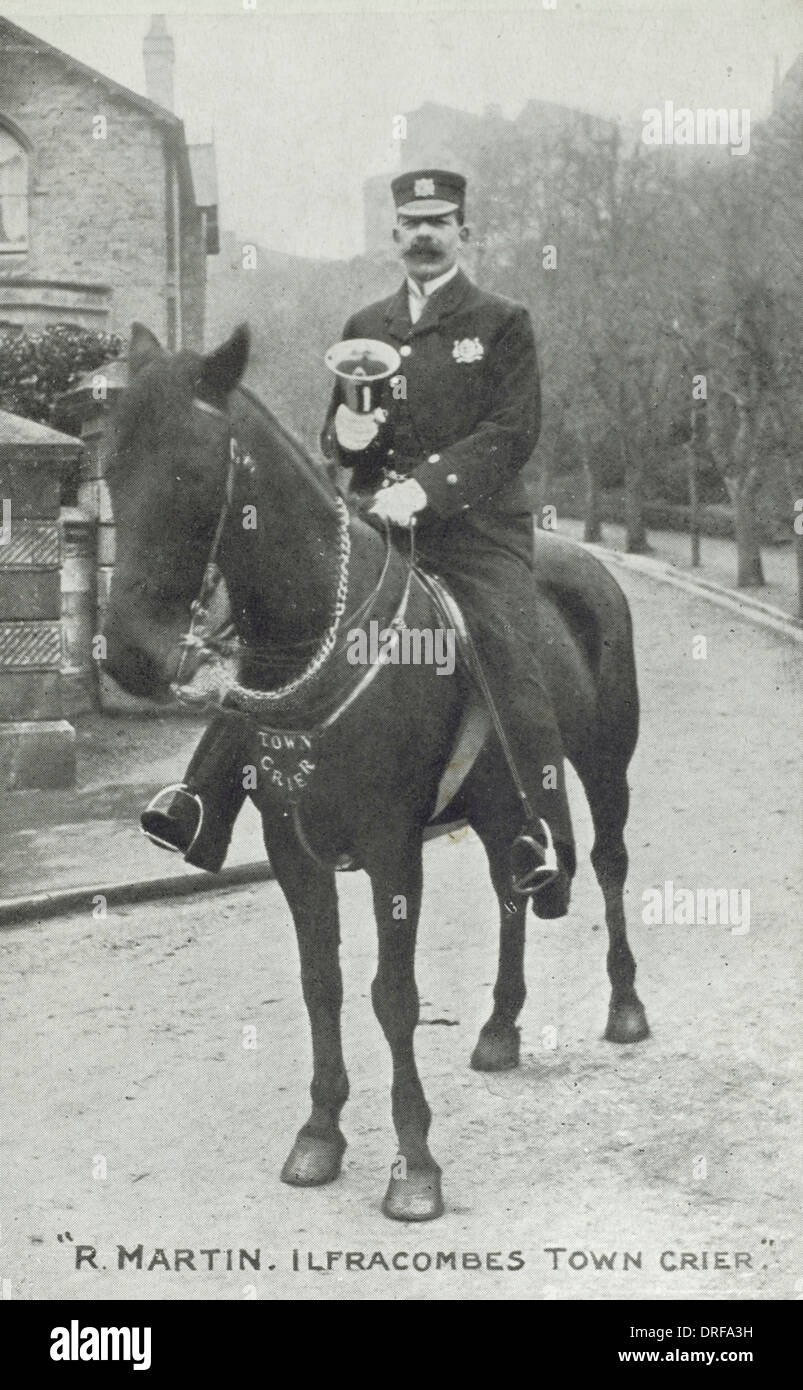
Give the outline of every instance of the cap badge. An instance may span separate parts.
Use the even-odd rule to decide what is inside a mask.
[[[435,193],[435,187],[434,180],[430,178],[419,178],[414,181],[414,197],[433,197]]]
[[[471,363],[481,360],[484,355],[484,346],[478,338],[455,340],[452,354],[457,363]]]

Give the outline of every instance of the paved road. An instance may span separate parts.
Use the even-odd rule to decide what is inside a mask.
[[[624,575],[635,616],[644,710],[642,738],[634,766],[629,911],[641,993],[654,1030],[650,1041],[625,1050],[600,1041],[607,1003],[601,900],[585,856],[568,920],[530,925],[521,1069],[487,1077],[470,1071],[467,1058],[488,1008],[496,952],[494,904],[480,846],[472,837],[430,845],[418,975],[425,1009],[417,1049],[434,1116],[432,1147],[445,1168],[446,1217],[429,1227],[395,1227],[378,1210],[394,1148],[389,1116],[387,1053],[369,1004],[374,949],[366,886],[359,875],[342,877],[347,1048],[353,1092],[343,1123],[351,1144],[339,1184],[307,1193],[281,1186],[277,1172],[305,1111],[309,1050],[289,916],[277,886],[117,910],[102,921],[79,915],[5,933],[5,1137],[2,1274],[10,1297],[331,1298],[794,1297],[797,1269],[793,1248],[796,1038],[795,937],[800,914],[798,841],[794,808],[798,796],[800,651],[700,601]],[[750,889],[750,923],[644,925],[641,895],[668,882],[679,888]],[[588,849],[590,823],[579,793],[574,797],[580,844]],[[94,1262],[76,1268],[78,1244],[95,1248]],[[706,638],[706,658],[693,659],[693,640]]]

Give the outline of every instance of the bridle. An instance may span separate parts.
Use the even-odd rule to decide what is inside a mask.
[[[237,466],[239,460],[234,438],[230,435],[229,446],[229,456],[223,502],[220,509],[198,596],[190,605],[190,627],[180,640],[181,652],[176,672],[171,685],[174,695],[182,688],[182,679],[187,659],[191,652],[207,651],[209,647],[207,636],[200,631],[204,625],[210,599],[220,579],[217,558],[224,528],[230,512]],[[224,414],[206,403],[196,399],[193,406],[225,419]]]
[[[324,668],[335,650],[348,599],[351,550],[350,517],[344,498],[338,493],[334,497],[338,520],[338,574],[330,621],[307,665],[299,674],[279,687],[268,690],[249,688],[234,682],[227,688],[225,704],[259,720],[273,717],[307,687]],[[225,412],[196,397],[193,406],[226,422],[229,426],[228,457],[225,489],[198,597],[192,604],[189,630],[181,640],[181,654],[172,687],[176,694],[189,652],[210,649],[209,638],[201,633],[211,596],[220,579],[217,557],[226,523],[230,516],[237,477],[241,469],[253,475],[256,465],[248,453],[242,450]],[[370,665],[352,690],[316,727],[319,731],[332,726],[371,682],[382,667],[392,659],[392,647],[384,651],[382,659]],[[378,599],[388,575],[392,551],[388,526],[385,522],[385,559],[379,579],[368,597],[346,620],[352,625],[364,618]],[[403,626],[414,573],[414,530],[411,526],[410,564],[400,604],[388,626],[394,633],[396,646]],[[270,656],[272,647],[248,648],[252,653]]]

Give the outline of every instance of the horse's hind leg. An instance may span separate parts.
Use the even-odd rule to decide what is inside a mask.
[[[281,1173],[282,1181],[295,1186],[315,1186],[329,1182],[338,1176],[346,1141],[339,1127],[339,1115],[348,1097],[349,1087],[342,1051],[340,1017],[344,993],[339,958],[339,921],[334,875],[321,869],[304,853],[288,821],[283,821],[280,829],[266,826],[266,844],[274,870],[293,914],[300,956],[302,989],[310,1021],[313,1053],[312,1106],[310,1117],[299,1132]]]
[[[480,1071],[500,1071],[515,1068],[519,1063],[520,1039],[516,1021],[525,1001],[524,958],[527,899],[512,895],[509,862],[509,840],[494,839],[483,834],[492,879],[500,907],[500,932],[497,976],[493,992],[494,1007],[490,1017],[482,1028],[471,1058],[471,1067]]]
[[[633,1043],[648,1037],[649,1029],[645,1011],[634,987],[636,965],[627,938],[624,905],[624,888],[628,867],[628,855],[623,835],[629,808],[629,793],[625,766],[613,766],[606,759],[605,766],[590,769],[578,768],[586,792],[594,823],[595,839],[591,854],[592,863],[604,897],[609,944],[607,967],[612,989],[605,1039],[619,1043]]]
[[[385,1215],[395,1220],[422,1221],[439,1217],[443,1211],[439,1166],[432,1157],[427,1144],[431,1115],[416,1068],[413,1040],[419,1016],[419,999],[414,972],[415,945],[422,890],[421,832],[413,832],[398,843],[381,845],[365,862],[371,879],[378,934],[378,964],[372,987],[373,1007],[391,1049],[393,1069],[392,1112],[400,1152],[392,1167],[391,1177],[382,1208]]]

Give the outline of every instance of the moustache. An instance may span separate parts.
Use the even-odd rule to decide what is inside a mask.
[[[440,248],[430,243],[421,243],[415,242],[410,248],[408,254],[438,254]]]

